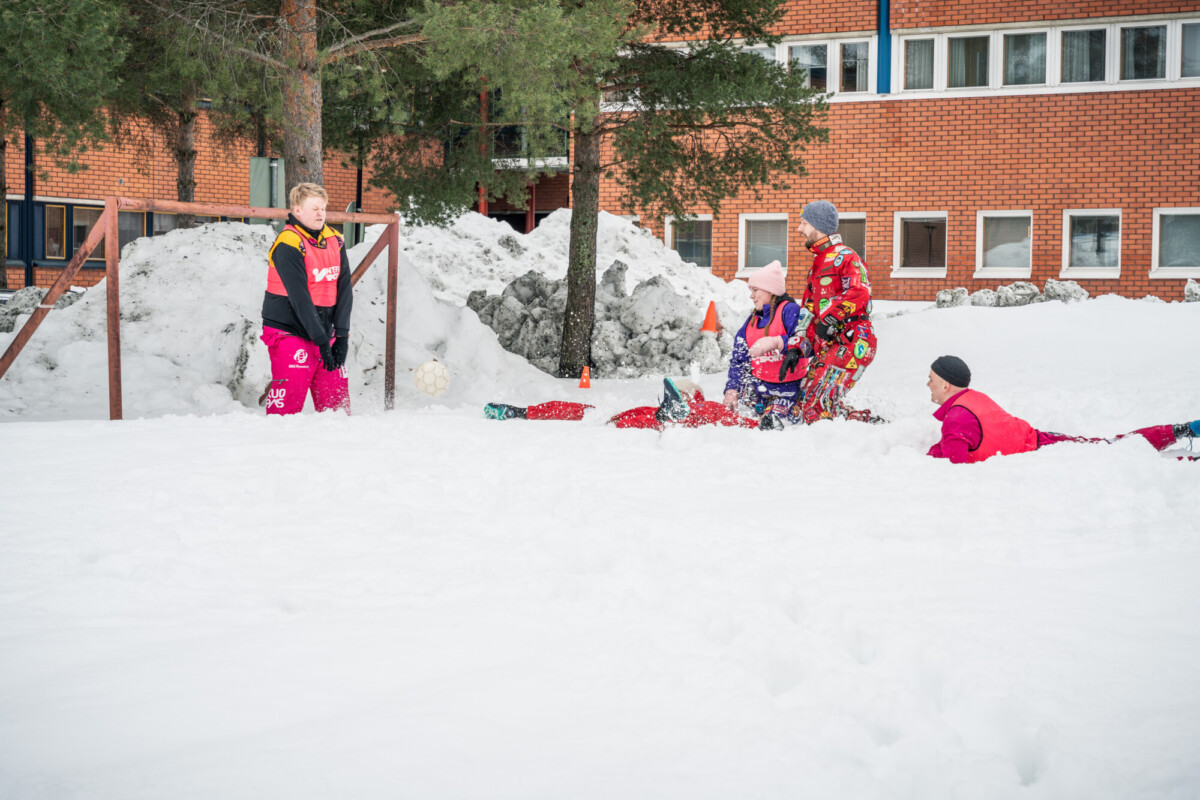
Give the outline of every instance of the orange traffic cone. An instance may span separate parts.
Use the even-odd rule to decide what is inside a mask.
[[[715,306],[715,302],[710,301],[704,321],[700,330],[702,333],[707,332],[717,333],[717,325],[718,321]]]
[[[590,381],[590,368],[586,366],[583,368],[581,377],[578,388],[591,388]]]

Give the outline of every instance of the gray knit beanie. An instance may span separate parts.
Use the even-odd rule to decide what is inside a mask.
[[[828,201],[819,200],[810,203],[803,208],[802,217],[821,233],[828,235],[836,232],[839,224],[839,216],[836,207]]]

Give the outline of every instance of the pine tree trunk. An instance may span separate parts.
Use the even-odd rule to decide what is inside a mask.
[[[6,208],[0,210],[0,289],[8,289],[7,274],[8,213]],[[7,156],[7,138],[0,134],[0,202],[7,204],[6,162]],[[0,98],[0,131],[4,130],[4,116],[6,112],[3,106],[3,100]]]
[[[196,184],[194,174],[196,155],[195,144],[196,94],[194,87],[184,91],[177,114],[178,124],[174,156],[177,163],[177,200],[181,202],[194,202]],[[178,214],[177,221],[177,228],[190,228],[195,226],[195,216],[191,214]]]
[[[568,289],[566,310],[558,371],[558,377],[576,378],[581,375],[583,367],[590,365],[592,337],[595,317],[596,270],[600,172],[600,134],[575,131],[574,172],[567,280]]]
[[[284,78],[281,86],[284,118],[283,145],[286,191],[302,182],[323,184],[322,152],[322,91],[317,46],[316,0],[283,0],[280,11],[285,25],[284,60],[292,72]]]

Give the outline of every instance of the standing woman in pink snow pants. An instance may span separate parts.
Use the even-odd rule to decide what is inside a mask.
[[[299,414],[310,391],[316,411],[340,409],[350,413],[348,385],[345,369],[352,302],[351,275],[342,237],[325,224],[328,195],[322,187],[311,183],[300,183],[289,192],[291,215],[269,251],[267,285],[263,305],[263,341],[268,347],[273,381],[266,398],[267,415]]]

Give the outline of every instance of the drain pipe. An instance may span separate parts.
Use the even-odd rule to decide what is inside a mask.
[[[890,0],[878,0],[878,4],[877,89],[877,94],[889,94],[891,90],[891,60],[890,13]]]

